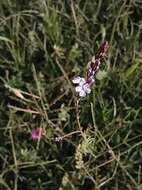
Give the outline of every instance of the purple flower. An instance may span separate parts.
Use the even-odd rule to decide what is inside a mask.
[[[41,138],[43,133],[43,129],[41,128],[34,128],[33,130],[32,128],[31,136],[33,140],[40,140]]]
[[[92,59],[90,66],[90,67],[87,74],[89,74],[86,76],[90,77],[94,77],[96,73],[97,73],[99,69],[101,64],[100,59],[95,59],[97,60]]]
[[[86,79],[78,76],[79,77],[74,78],[72,81],[73,83],[77,85],[75,89],[76,92],[78,92],[80,97],[84,97],[88,94],[90,94],[91,90],[91,86],[94,81],[94,79],[93,79],[96,75],[96,74],[100,68],[102,58],[104,58],[109,47],[108,42],[106,41],[102,43],[98,51],[97,55],[92,57],[92,60],[88,63],[90,66],[87,71],[86,74]]]
[[[80,94],[79,95],[80,97],[84,97],[88,94],[90,94],[91,90],[92,89],[90,89],[92,84],[94,81],[94,79],[91,79],[87,81],[86,79],[78,76],[79,77],[74,78],[72,81],[74,84],[78,84],[77,85],[75,89],[76,92]]]

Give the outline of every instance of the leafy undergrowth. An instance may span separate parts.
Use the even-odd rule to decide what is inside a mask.
[[[142,190],[142,184],[142,109],[141,105],[142,99],[142,66],[142,47],[141,43],[142,37],[142,2],[139,0],[111,0],[81,1],[23,0],[1,0],[0,5],[0,98],[0,190],[36,190],[84,190],[88,189],[105,190]],[[103,40],[107,40],[109,44],[109,48],[108,53],[103,62],[92,90],[91,94],[84,98],[79,100],[75,94],[74,87],[71,80],[74,76],[81,75],[85,75],[87,63],[96,52],[100,44]],[[35,128],[43,128],[43,133],[42,138],[37,141],[31,139],[31,131]]]

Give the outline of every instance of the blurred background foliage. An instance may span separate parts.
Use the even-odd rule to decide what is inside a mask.
[[[142,79],[142,42],[142,0],[84,0],[70,1],[60,0],[1,0],[0,3],[0,172],[0,190],[57,190],[81,190],[91,189],[102,190],[142,190],[142,133]],[[95,84],[91,95],[80,101],[78,108],[75,102],[76,99],[71,80],[74,76],[81,75],[85,75],[88,62],[95,53],[103,40],[107,40],[110,47],[107,55],[102,64],[100,72],[97,75]],[[41,127],[44,129],[44,135],[40,141],[33,141],[31,138],[31,129]],[[60,137],[64,138],[59,141],[55,141]]]

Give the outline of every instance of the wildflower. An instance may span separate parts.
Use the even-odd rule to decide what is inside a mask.
[[[43,129],[41,128],[34,128],[33,130],[32,128],[31,136],[33,140],[40,140],[41,138],[43,133]]]
[[[80,97],[84,97],[91,92],[91,88],[90,90],[92,84],[94,81],[94,79],[91,79],[87,81],[88,80],[84,80],[86,79],[81,77],[77,77],[75,78],[71,81],[75,84],[77,84],[76,88],[75,89],[76,92],[78,92]]]
[[[89,65],[90,65],[88,70],[87,71],[87,75],[86,79],[81,77],[77,77],[72,80],[73,83],[77,85],[75,89],[76,92],[78,92],[80,97],[84,97],[91,92],[91,88],[92,84],[94,81],[94,79],[93,79],[96,75],[96,74],[100,68],[101,62],[101,61],[104,57],[105,56],[109,46],[108,47],[108,42],[106,41],[102,43],[99,49],[97,54],[95,55],[97,56],[93,56],[92,59],[89,63]]]

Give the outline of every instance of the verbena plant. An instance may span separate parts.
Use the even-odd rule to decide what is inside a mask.
[[[66,189],[73,190],[89,189],[104,190],[142,190],[142,173],[141,162],[142,154],[141,150],[142,144],[142,118],[141,120],[142,110],[141,106],[142,98],[142,83],[141,76],[142,70],[141,66],[142,60],[141,51],[142,29],[141,14],[142,4],[141,0],[112,0],[80,1],[24,0],[0,0],[0,107],[0,190],[62,190]],[[79,98],[76,93],[72,80],[77,76],[85,76],[86,71],[90,71],[87,64],[97,52],[101,42],[108,41],[109,49],[101,64],[100,69],[95,76],[95,82],[93,86],[89,86],[89,90],[85,91],[85,98]],[[96,56],[92,61],[96,60]],[[79,87],[83,87],[78,83]]]

